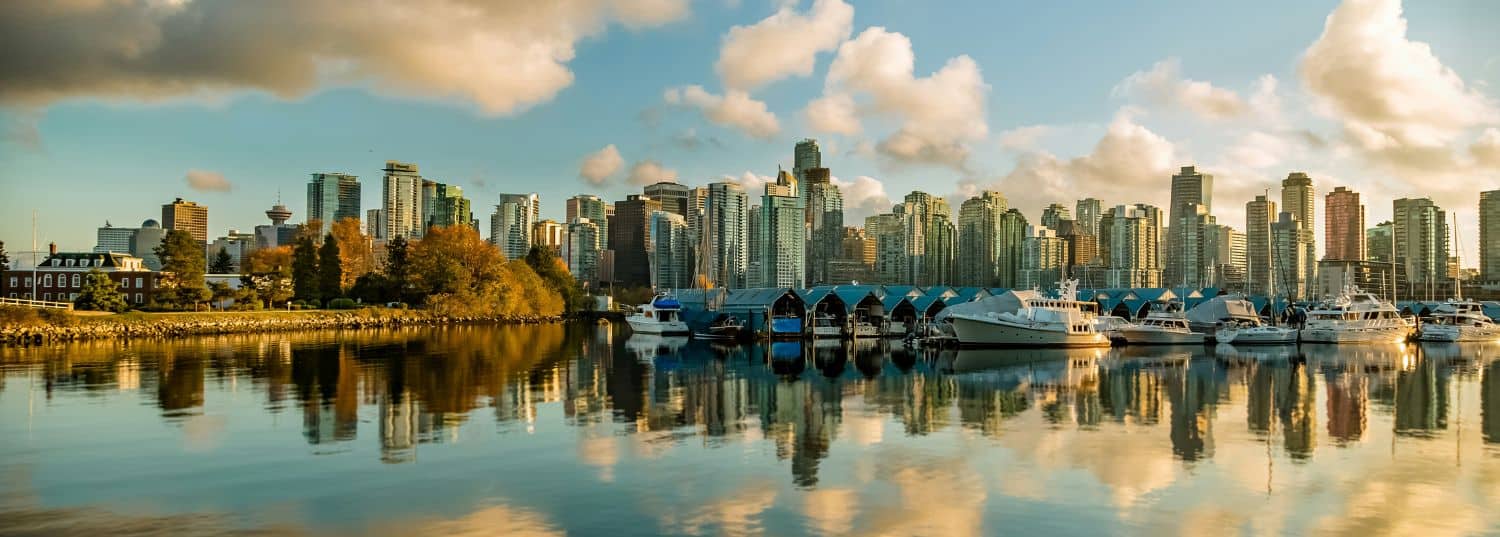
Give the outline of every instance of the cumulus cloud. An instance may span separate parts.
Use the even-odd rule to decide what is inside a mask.
[[[724,38],[716,68],[726,87],[748,91],[761,85],[792,76],[808,76],[812,74],[817,53],[834,50],[852,31],[854,8],[841,0],[815,0],[808,13],[800,13],[795,10],[796,2],[784,4],[773,15],[750,26],[734,26]]]
[[[753,99],[747,92],[730,89],[723,95],[717,95],[709,92],[699,85],[691,85],[683,87],[667,89],[663,96],[667,104],[695,108],[701,111],[705,117],[713,123],[738,129],[748,135],[756,138],[769,139],[780,132],[779,122],[775,115],[768,110],[766,103]]]
[[[217,172],[196,169],[192,169],[187,172],[185,176],[185,180],[188,186],[195,191],[204,192],[227,192],[232,190],[233,186],[223,175]]]
[[[860,114],[894,118],[900,122],[898,130],[875,146],[880,152],[899,161],[943,164],[962,168],[969,154],[969,142],[983,139],[989,134],[986,119],[986,99],[989,89],[976,62],[966,55],[951,58],[940,70],[921,79],[914,75],[915,59],[911,42],[905,35],[874,26],[841,45],[825,80],[824,96],[812,103],[807,113],[812,127],[825,132],[854,132],[858,125],[849,121],[851,108]],[[869,101],[866,106],[853,106],[857,97]]]
[[[1015,128],[1003,132],[998,135],[999,146],[1003,149],[1017,151],[1032,150],[1037,148],[1038,141],[1043,137],[1054,132],[1056,128],[1049,125],[1030,125]]]
[[[659,162],[650,159],[636,162],[629,173],[629,182],[636,185],[648,185],[659,182],[675,182],[678,176],[676,170],[665,167]]]
[[[746,171],[739,175],[725,174],[720,177],[722,181],[732,182],[740,185],[751,198],[751,204],[757,204],[759,197],[764,191],[764,185],[775,182],[775,177],[762,175],[750,171]]]
[[[1500,129],[1488,128],[1470,148],[1471,155],[1480,165],[1495,168],[1500,168]]]
[[[1175,57],[1156,62],[1149,71],[1138,71],[1130,75],[1113,89],[1112,94],[1139,99],[1158,105],[1183,108],[1204,119],[1226,119],[1244,114],[1249,108],[1244,100],[1235,92],[1215,86],[1208,82],[1187,79],[1182,76],[1180,61]],[[1271,88],[1274,92],[1274,77]]]
[[[845,213],[846,225],[860,226],[866,217],[889,212],[893,206],[893,202],[887,193],[882,182],[877,179],[867,176],[859,176],[851,180],[847,181],[834,177],[830,181],[839,188],[843,201]]]
[[[569,66],[579,40],[600,34],[614,21],[636,29],[680,19],[687,13],[687,0],[563,0],[544,2],[474,2],[467,0],[435,0],[417,5],[376,0],[270,0],[250,3],[231,0],[196,0],[188,2],[142,1],[2,2],[0,11],[0,71],[6,74],[0,89],[0,103],[37,107],[61,99],[84,97],[153,101],[179,97],[216,96],[247,89],[265,91],[283,98],[297,98],[329,85],[365,85],[387,92],[430,99],[455,99],[470,102],[486,115],[507,115],[551,98],[574,81]]]
[[[1470,129],[1495,122],[1500,116],[1493,101],[1467,85],[1458,74],[1441,62],[1426,43],[1409,40],[1399,0],[1346,0],[1327,17],[1323,33],[1307,50],[1298,69],[1305,87],[1317,100],[1323,113],[1341,121],[1345,135],[1356,147],[1377,162],[1395,166],[1400,171],[1439,171],[1450,168],[1454,160],[1451,144]]]
[[[614,144],[610,144],[599,150],[586,155],[581,164],[579,176],[594,185],[601,185],[607,182],[608,178],[618,172],[624,166],[624,160]]]

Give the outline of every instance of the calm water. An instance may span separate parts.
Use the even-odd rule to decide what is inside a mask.
[[[1207,348],[915,353],[873,345],[723,347],[635,336],[605,327],[557,325],[233,336],[172,342],[104,343],[0,351],[0,534],[298,534],[719,535],[954,535],[1115,533],[1437,535],[1500,532],[1500,348],[1496,345],[1255,349]]]

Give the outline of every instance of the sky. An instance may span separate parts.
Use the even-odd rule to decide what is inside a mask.
[[[954,206],[980,190],[998,190],[1034,221],[1047,204],[1097,196],[1108,206],[1142,202],[1166,207],[1170,177],[1181,166],[1194,165],[1216,176],[1212,211],[1220,222],[1244,230],[1244,203],[1296,170],[1314,177],[1320,249],[1323,195],[1340,185],[1362,192],[1369,227],[1389,217],[1393,198],[1429,196],[1457,216],[1465,266],[1476,265],[1477,193],[1500,185],[1500,33],[1500,3],[1484,0],[1404,3],[1394,0],[1121,3],[1082,1],[612,0],[387,2],[372,0],[17,0],[0,5],[0,237],[12,253],[30,249],[33,210],[40,244],[56,241],[63,250],[90,250],[99,225],[137,226],[177,196],[209,206],[211,237],[268,222],[263,212],[279,198],[302,220],[309,173],[346,172],[361,176],[364,209],[380,207],[380,169],[386,159],[417,163],[426,178],[464,187],[483,229],[499,193],[538,192],[544,217],[562,220],[565,198],[585,192],[616,200],[664,178],[692,185],[730,179],[754,188],[790,165],[795,141],[815,137],[846,199],[846,224],[856,225],[914,189],[946,196]]]

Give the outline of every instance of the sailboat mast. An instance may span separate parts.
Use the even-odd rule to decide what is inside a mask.
[[[1461,240],[1458,234],[1457,214],[1453,213],[1453,235],[1456,254],[1457,273],[1455,275],[1455,281],[1456,297],[1458,301],[1463,301],[1462,289],[1463,271],[1461,258],[1462,254]]]

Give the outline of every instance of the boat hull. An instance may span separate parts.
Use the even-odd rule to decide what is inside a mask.
[[[1478,326],[1425,325],[1417,334],[1418,341],[1437,342],[1477,342],[1500,341],[1500,325]]]
[[[1128,344],[1133,345],[1163,345],[1202,344],[1206,341],[1204,334],[1192,332],[1180,332],[1160,330],[1144,330],[1137,328],[1125,328],[1117,331],[1117,336]]]
[[[1017,347],[1109,347],[1111,342],[1105,335],[1097,332],[1070,332],[1023,327],[996,321],[977,319],[955,315],[950,318],[959,344],[965,346]]]
[[[666,322],[662,322],[655,320],[636,317],[628,317],[626,320],[634,333],[661,335],[686,335],[690,334],[690,330],[686,323],[680,321]]]
[[[1222,329],[1217,332],[1216,337],[1218,342],[1236,345],[1276,345],[1295,344],[1298,339],[1298,331],[1289,329],[1279,330],[1249,330],[1245,331],[1228,329]]]
[[[1312,343],[1352,344],[1369,343],[1389,343],[1404,342],[1410,335],[1410,328],[1401,326],[1391,327],[1362,328],[1358,329],[1318,328],[1302,329],[1299,334],[1300,341]]]

